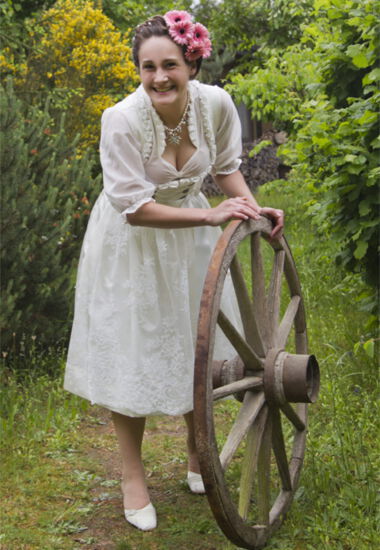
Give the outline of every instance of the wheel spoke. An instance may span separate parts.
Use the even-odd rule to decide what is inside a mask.
[[[223,312],[220,309],[218,316],[218,323],[225,335],[233,346],[243,361],[246,369],[255,371],[256,370],[263,370],[263,362],[244,339]]]
[[[308,349],[307,342],[307,334],[305,329],[303,332],[296,332],[295,336],[296,346],[297,352],[300,353],[306,354]]]
[[[269,515],[271,506],[270,499],[270,466],[272,421],[271,415],[268,415],[260,448],[259,449],[257,469],[257,492],[258,514],[258,521],[260,524],[267,525],[269,524]]]
[[[222,468],[225,470],[231,461],[234,454],[252,424],[266,401],[263,393],[258,393],[246,392],[243,403],[241,407],[226,441],[220,454],[220,460]]]
[[[238,302],[243,324],[245,336],[247,340],[254,348],[260,357],[265,357],[265,350],[257,322],[254,314],[251,300],[247,288],[241,266],[236,255],[235,255],[230,266],[230,271],[233,282],[236,295]]]
[[[285,348],[286,344],[296,316],[301,299],[299,295],[294,295],[289,303],[286,311],[283,317],[279,328],[278,335],[278,348],[280,349]]]
[[[258,456],[263,436],[268,414],[268,407],[263,407],[258,415],[256,420],[250,427],[247,434],[246,448],[243,462],[240,481],[239,501],[238,510],[240,515],[243,519],[247,519],[248,512],[253,488],[254,475],[257,469]]]
[[[285,403],[280,405],[280,408],[297,430],[302,431],[306,428],[305,424],[301,418],[297,414],[289,403]]]
[[[251,261],[252,283],[253,309],[255,319],[260,320],[262,341],[266,352],[268,348],[269,336],[268,310],[267,305],[265,283],[265,277],[263,261],[261,250],[261,238],[260,233],[256,232],[251,235]]]
[[[213,401],[217,400],[241,391],[245,391],[249,389],[259,390],[263,388],[263,383],[262,378],[258,377],[249,376],[241,380],[230,383],[218,388],[213,390]]]
[[[271,277],[271,280],[268,298],[268,307],[270,318],[271,340],[272,345],[276,344],[278,335],[278,329],[280,308],[281,296],[281,291],[282,277],[284,269],[285,251],[283,250],[276,250]]]
[[[273,427],[272,430],[272,446],[275,455],[279,473],[282,481],[282,489],[291,491],[292,487],[289,469],[289,465],[285,447],[285,443],[282,429],[280,412],[276,406],[271,410]]]

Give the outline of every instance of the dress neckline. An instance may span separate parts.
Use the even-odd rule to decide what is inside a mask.
[[[192,154],[187,160],[181,168],[177,168],[176,166],[166,159],[161,155],[160,159],[167,165],[171,167],[175,172],[179,174],[184,172],[187,166],[194,158],[200,149],[196,148]]]
[[[141,83],[136,92],[140,102],[141,113],[142,131],[144,137],[143,146],[143,158],[146,163],[151,155],[154,141],[156,140],[157,153],[160,158],[177,172],[182,172],[187,165],[199,150],[200,144],[199,140],[197,123],[198,111],[201,119],[201,123],[210,152],[211,164],[215,162],[216,152],[215,136],[211,120],[210,105],[205,93],[206,85],[202,85],[198,80],[191,80],[188,84],[188,89],[190,97],[190,106],[188,120],[188,129],[190,140],[196,149],[193,154],[188,160],[183,167],[179,170],[171,163],[162,158],[166,145],[166,138],[163,122],[154,108],[151,99],[144,89]]]

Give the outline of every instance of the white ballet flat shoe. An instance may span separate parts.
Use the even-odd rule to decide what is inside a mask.
[[[205,494],[205,489],[202,477],[200,474],[189,471],[188,470],[187,477],[187,482],[191,492],[198,494]]]
[[[156,528],[157,524],[156,510],[155,509],[151,502],[142,509],[124,509],[125,519],[130,523],[139,529],[145,531],[150,530]]]

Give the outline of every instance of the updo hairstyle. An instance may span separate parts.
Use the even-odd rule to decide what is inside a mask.
[[[138,26],[136,27],[133,42],[133,47],[132,49],[134,65],[139,69],[139,51],[141,46],[144,41],[154,36],[160,37],[163,36],[168,37],[174,44],[179,45],[171,38],[168,27],[163,16],[157,15],[147,20]],[[201,57],[195,60],[196,73],[190,78],[195,78],[201,68],[202,60]],[[187,49],[186,45],[179,46],[182,50],[185,63],[192,66],[194,62],[188,61],[185,56]]]

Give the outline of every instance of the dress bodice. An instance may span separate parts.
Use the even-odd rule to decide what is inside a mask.
[[[239,118],[230,96],[221,88],[205,85],[195,81],[189,81],[190,105],[188,123],[189,138],[196,149],[180,171],[162,157],[166,146],[165,130],[162,121],[154,108],[148,95],[141,86],[130,96],[104,112],[102,119],[102,135],[100,149],[105,192],[112,205],[123,215],[134,212],[146,202],[155,201],[167,204],[180,204],[188,195],[199,193],[203,179],[208,173],[219,174],[230,173],[237,170],[240,164],[241,144],[241,131]]]

